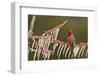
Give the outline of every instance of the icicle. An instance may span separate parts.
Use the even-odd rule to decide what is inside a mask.
[[[57,57],[58,55],[61,47],[61,43],[60,45],[57,52]]]
[[[44,40],[44,45],[49,47],[50,43],[51,39],[50,41],[50,37],[45,37]]]
[[[86,46],[85,44],[82,50],[82,52],[80,56],[83,56],[84,51],[85,51]]]
[[[40,55],[42,50],[39,48],[37,52],[38,59],[39,61]]]
[[[33,60],[35,60],[37,53],[39,48],[37,46],[35,51]]]
[[[86,51],[86,52],[85,56],[88,57],[88,50],[87,52],[88,48]]]
[[[76,45],[73,50],[74,54],[74,56],[75,58],[80,48],[78,45]]]
[[[55,43],[53,47],[52,55],[54,55],[55,50],[58,45],[58,43]]]
[[[67,45],[66,43],[64,47],[63,53],[64,55]]]
[[[68,59],[70,59],[71,51],[73,50],[70,50],[68,54]]]
[[[66,51],[65,56],[66,57],[69,49],[71,48],[69,46]]]
[[[80,57],[81,52],[84,47],[83,45],[79,51],[78,58]]]
[[[51,55],[51,53],[50,50],[47,58],[48,61]]]
[[[64,46],[63,44],[59,53],[58,58],[59,59],[62,51],[64,50],[61,50],[65,47]]]
[[[33,41],[32,48],[33,50],[35,43],[35,41]]]

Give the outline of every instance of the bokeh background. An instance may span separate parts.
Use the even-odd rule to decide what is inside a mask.
[[[43,32],[53,28],[58,25],[63,23],[67,18],[68,20],[68,21],[60,30],[58,36],[58,40],[60,40],[65,42],[66,40],[66,35],[68,30],[72,29],[75,36],[76,44],[80,43],[81,42],[88,42],[88,17],[81,17],[67,16],[49,16],[39,15],[35,15],[36,17],[35,25],[33,31],[34,35],[39,35],[40,36]],[[34,15],[28,15],[28,31],[30,26],[31,23],[32,17]]]

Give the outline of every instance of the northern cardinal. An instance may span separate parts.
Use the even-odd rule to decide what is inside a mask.
[[[71,47],[75,45],[75,38],[74,34],[72,30],[69,30],[67,33],[67,42],[69,47]]]
[[[74,59],[74,54],[73,50],[75,45],[75,38],[74,34],[72,30],[71,30],[67,32],[67,41],[69,48],[70,46],[71,54],[73,57]]]

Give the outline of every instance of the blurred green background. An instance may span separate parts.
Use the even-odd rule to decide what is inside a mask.
[[[39,35],[40,36],[43,32],[53,28],[58,25],[63,23],[67,18],[68,20],[68,21],[60,30],[60,31],[58,35],[58,40],[61,40],[65,42],[66,40],[66,34],[68,30],[72,29],[75,36],[76,43],[78,44],[80,42],[88,42],[88,17],[75,17],[71,16],[73,17],[69,16],[48,16],[40,15],[36,15],[36,19],[34,29],[33,28],[34,35]],[[28,31],[30,26],[31,23],[32,17],[34,15],[28,15]]]

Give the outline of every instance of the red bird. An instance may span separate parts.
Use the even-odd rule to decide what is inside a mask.
[[[69,48],[70,46],[71,56],[73,56],[74,59],[74,54],[73,50],[75,45],[75,37],[72,30],[71,30],[67,32],[67,41]]]
[[[72,30],[71,30],[67,32],[67,42],[69,47],[71,47],[75,45],[75,38],[74,34]]]

